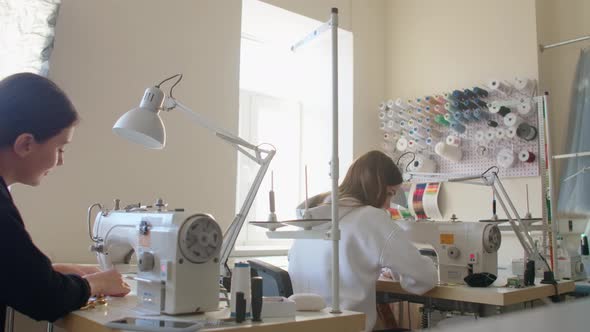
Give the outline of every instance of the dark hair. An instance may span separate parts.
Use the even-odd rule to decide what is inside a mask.
[[[32,134],[37,142],[43,142],[59,134],[62,130],[71,126],[77,122],[79,118],[77,111],[65,93],[52,81],[44,77],[31,73],[19,73],[7,77],[0,82],[0,148],[11,146],[19,135],[26,133]]]
[[[402,183],[403,179],[400,171],[391,158],[382,152],[375,150],[366,153],[355,160],[348,170],[346,175],[342,183],[339,187],[339,197],[342,198],[350,197],[355,198],[363,204],[381,208],[385,202],[387,197],[387,186],[394,186]]]

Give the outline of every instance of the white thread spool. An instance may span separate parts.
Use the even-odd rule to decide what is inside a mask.
[[[397,98],[394,104],[395,104],[395,106],[401,109],[405,110],[409,108],[410,106],[400,98]]]
[[[517,107],[517,112],[522,115],[527,115],[531,112],[532,108],[531,103],[529,102],[521,102]]]
[[[449,145],[444,142],[440,142],[435,145],[435,153],[444,158],[450,161],[457,162],[459,162],[462,158],[462,150],[457,146]]]
[[[531,163],[535,161],[536,157],[535,154],[526,150],[523,150],[519,152],[518,157],[521,162]]]
[[[385,102],[381,102],[379,105],[379,109],[380,111],[384,111],[388,108],[386,103]]]
[[[395,104],[393,100],[391,99],[389,99],[386,103],[386,107],[389,109],[394,109]]]
[[[535,81],[530,79],[516,77],[513,82],[514,86],[515,89],[519,91],[519,92],[528,96],[532,96],[533,93],[535,88]]]
[[[250,317],[251,313],[251,285],[250,264],[243,262],[237,262],[234,266],[232,273],[231,288],[231,316],[235,318],[236,312],[236,292],[243,292],[244,296],[246,300],[246,317]]]
[[[389,109],[386,113],[387,117],[390,118],[394,118],[395,114],[395,111],[393,109]]]
[[[475,133],[475,137],[476,141],[481,142],[485,140],[485,133],[482,131],[478,131]]]
[[[502,128],[496,128],[496,138],[499,139],[503,139],[505,136],[505,130]]]
[[[387,128],[387,123],[385,121],[381,121],[379,127],[380,125],[380,129],[382,130],[386,130]]]
[[[505,134],[507,138],[511,139],[515,137],[516,137],[516,127],[510,127],[506,129],[506,133]]]
[[[448,135],[445,141],[447,145],[450,145],[458,147],[461,145],[461,140],[458,136],[452,135]]]
[[[512,112],[510,113],[508,113],[504,118],[504,124],[508,127],[516,127],[524,121],[521,117],[516,114]]]
[[[399,128],[399,124],[398,124],[393,120],[389,120],[387,123],[387,128],[391,130],[394,130]]]
[[[506,83],[499,80],[491,80],[488,85],[489,89],[490,88],[491,92],[494,92],[503,96],[506,96],[510,94],[512,89],[511,90],[511,86]]]
[[[386,116],[386,112],[384,111],[380,111],[378,114],[379,119],[381,120],[385,119]]]
[[[491,142],[492,141],[496,139],[496,130],[494,129],[489,129],[486,133],[486,140]]]
[[[497,162],[499,167],[506,169],[510,168],[514,165],[515,159],[514,152],[510,149],[505,148],[500,150],[497,157]]]
[[[398,139],[396,143],[396,148],[398,151],[402,151],[402,152],[407,150],[408,148],[408,141],[406,138],[402,137]]]
[[[488,107],[489,112],[493,114],[497,114],[499,111],[501,106],[496,104],[489,104]]]

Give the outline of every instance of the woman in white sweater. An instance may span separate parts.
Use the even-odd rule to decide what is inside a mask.
[[[400,281],[402,288],[411,293],[422,294],[431,289],[437,281],[437,273],[432,260],[420,255],[418,249],[412,245],[404,235],[404,231],[392,221],[385,208],[389,207],[391,199],[400,188],[402,177],[398,168],[388,156],[379,151],[370,151],[353,162],[339,188],[339,210],[341,237],[339,244],[340,254],[340,301],[342,309],[366,313],[366,330],[371,331],[376,321],[376,282],[380,275],[382,268],[389,268],[394,278]],[[289,272],[295,293],[313,293],[321,295],[330,305],[331,301],[331,264],[332,254],[331,241],[305,240],[295,240],[289,252]],[[311,218],[331,218],[331,205],[329,193],[324,193],[309,200],[320,204],[308,210]],[[330,224],[320,226],[328,229]]]

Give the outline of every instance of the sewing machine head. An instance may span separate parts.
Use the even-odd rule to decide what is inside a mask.
[[[96,252],[98,261],[104,270],[122,264],[128,264],[134,252],[137,258],[137,295],[140,306],[152,312],[174,314],[208,311],[217,309],[219,294],[219,258],[223,237],[221,229],[212,216],[205,214],[192,214],[181,211],[172,211],[164,210],[160,208],[152,210],[140,208],[99,212],[95,220],[92,237],[95,242],[90,249]]]
[[[501,244],[501,234],[497,226],[493,223],[473,222],[450,222],[412,221],[399,221],[398,223],[406,232],[411,241],[420,248],[425,246],[434,250],[437,254],[439,278],[439,283],[452,283],[465,284],[464,279],[468,274],[486,272],[497,275],[497,252]]]

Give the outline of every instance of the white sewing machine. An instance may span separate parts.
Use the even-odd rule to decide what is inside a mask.
[[[209,214],[190,214],[183,211],[168,211],[160,209],[149,210],[145,208],[137,208],[128,210],[100,211],[96,217],[92,236],[94,243],[90,249],[97,253],[98,262],[103,269],[110,268],[118,264],[128,264],[134,251],[137,259],[137,296],[140,307],[151,312],[173,314],[200,312],[218,309],[219,300],[219,255],[223,239],[222,231],[214,219]]]
[[[416,244],[419,248],[423,247],[432,248],[436,252],[438,261],[439,283],[450,283],[465,284],[464,279],[470,272],[475,273],[489,272],[497,276],[497,252],[501,244],[501,232],[494,223],[472,222],[455,222],[407,221],[397,222],[406,232],[412,242]]]

